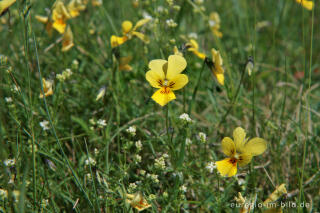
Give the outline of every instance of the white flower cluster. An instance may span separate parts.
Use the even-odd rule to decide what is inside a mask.
[[[92,166],[96,165],[96,161],[92,158],[90,157],[86,160],[85,161],[85,165],[94,165]]]
[[[139,155],[137,153],[134,157],[134,159],[136,163],[140,163],[142,159],[143,158]]]
[[[167,26],[173,28],[177,27],[177,23],[172,19],[170,19],[166,20],[166,22]]]
[[[154,174],[147,174],[147,177],[151,179],[154,183],[159,183],[158,175]]]
[[[69,78],[71,78],[69,77],[73,74],[72,73],[71,69],[68,68],[61,73],[63,74],[57,74],[56,77],[58,80],[63,82],[64,81]]]
[[[208,164],[207,162],[206,169],[211,173],[213,173],[214,169],[216,169],[216,165],[215,162],[209,162]]]
[[[100,128],[106,126],[107,124],[106,125],[106,120],[102,119],[99,119],[97,122],[97,123]]]
[[[126,128],[126,132],[127,132],[133,136],[137,135],[136,134],[136,127],[134,126],[130,126],[127,130]]]
[[[206,134],[202,132],[199,132],[198,136],[200,141],[203,143],[207,142],[206,141]]]
[[[44,120],[38,124],[42,127],[42,129],[45,131],[50,129],[49,125],[49,121],[45,120]]]
[[[135,142],[135,146],[136,146],[138,152],[142,150],[142,145],[141,140],[139,140]]]
[[[165,161],[165,157],[164,156],[160,156],[162,157],[155,159],[155,161],[154,166],[159,169],[164,170],[166,167]]]
[[[188,123],[192,123],[193,122],[189,115],[186,113],[184,113],[180,115],[179,118],[180,119],[185,122]]]
[[[187,146],[190,146],[192,144],[192,140],[190,138],[186,138],[185,142]]]

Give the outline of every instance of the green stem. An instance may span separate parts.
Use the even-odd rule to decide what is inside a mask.
[[[195,100],[196,95],[199,87],[202,75],[205,65],[205,61],[203,61],[203,64],[200,72],[199,72],[196,85],[193,91],[192,98],[190,101],[189,106],[188,113],[190,116],[190,114],[192,110],[193,104]]]

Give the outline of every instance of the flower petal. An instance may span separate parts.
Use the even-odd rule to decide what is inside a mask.
[[[223,139],[221,143],[222,150],[224,154],[231,157],[232,156],[236,153],[236,149],[235,144],[231,138],[230,137],[227,137],[223,138]]]
[[[223,73],[219,73],[214,70],[212,71],[217,80],[219,84],[223,86],[224,84],[224,74]]]
[[[168,67],[167,71],[166,76],[168,79],[169,80],[173,79],[175,76],[179,74],[186,68],[187,64],[186,59],[185,61],[184,57],[177,55],[170,55],[168,59]]]
[[[137,28],[138,28],[144,25],[150,21],[152,19],[146,18],[148,19],[142,19],[137,22],[133,29],[134,32]]]
[[[63,36],[62,45],[62,52],[68,51],[69,50],[74,46],[73,39],[73,34],[71,30],[70,26],[68,26]]]
[[[219,161],[216,162],[217,168],[217,169],[222,176],[226,176],[230,177],[234,176],[237,172],[237,164],[235,163],[231,163],[231,159],[230,158],[226,158],[226,159]]]
[[[169,81],[169,87],[173,90],[178,90],[184,87],[188,82],[188,76],[184,74],[180,74],[176,75],[173,79],[170,80],[172,81]]]
[[[125,34],[131,31],[132,27],[132,22],[125,20],[127,21],[123,21],[122,24],[122,28],[123,34]]]
[[[162,88],[156,91],[151,98],[156,102],[162,106],[166,105],[169,101],[176,99],[176,97],[174,93],[169,89],[171,88],[166,87],[162,87]]]
[[[150,40],[147,36],[142,33],[134,31],[132,31],[132,35],[136,36],[137,37],[144,42],[148,44],[150,41]]]
[[[167,62],[166,60],[160,59],[155,59],[157,60],[153,60],[149,62],[148,67],[153,71],[157,72],[157,74],[161,77],[159,78],[163,79],[165,78],[164,69],[166,67],[164,67]]]
[[[233,136],[236,147],[237,152],[238,151],[243,149],[245,143],[245,139],[246,133],[244,129],[240,127],[237,127],[233,132]]]
[[[128,40],[128,37],[126,36],[120,37],[112,35],[110,40],[111,44],[112,49],[113,48],[119,46]]]
[[[249,162],[250,164],[251,158],[252,160],[252,155],[250,154],[243,153],[242,155],[241,153],[238,159],[239,166],[242,166],[240,167],[247,165]]]
[[[151,86],[157,88],[161,88],[163,83],[164,78],[163,78],[158,74],[160,73],[155,71],[155,70],[151,70],[146,73],[146,78],[148,82],[149,82]]]
[[[244,152],[250,154],[254,156],[262,154],[266,149],[267,147],[267,143],[264,139],[256,137],[248,141],[244,146]]]
[[[1,1],[0,2],[0,14],[1,16],[3,12],[7,9],[13,4],[17,1],[15,0],[3,0]]]

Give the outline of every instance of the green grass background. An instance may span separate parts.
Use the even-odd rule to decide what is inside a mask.
[[[194,12],[198,5],[190,0],[173,1],[182,8],[178,12],[170,7],[166,1],[141,1],[138,7],[134,8],[130,0],[104,1],[101,7],[88,6],[79,17],[67,21],[73,30],[75,47],[63,54],[60,42],[46,51],[60,36],[56,31],[49,37],[43,25],[35,20],[35,14],[46,15],[46,8],[51,8],[53,1],[22,1],[18,0],[1,19],[0,32],[0,54],[7,57],[8,61],[2,61],[0,69],[0,161],[14,157],[17,163],[11,169],[0,163],[0,188],[7,190],[9,194],[7,198],[0,198],[0,212],[136,212],[124,200],[130,184],[138,181],[137,191],[141,191],[152,206],[145,212],[239,212],[229,206],[239,191],[248,198],[255,198],[257,203],[264,201],[277,185],[285,182],[288,192],[286,201],[310,203],[310,208],[285,209],[284,212],[317,212],[320,208],[319,189],[320,97],[319,82],[320,78],[319,63],[320,57],[319,2],[315,1],[315,11],[307,11],[293,0],[276,0],[260,1],[256,0],[204,1],[205,12]],[[149,98],[155,91],[144,78],[150,60],[168,57],[173,51],[173,45],[181,46],[185,42],[180,36],[197,32],[200,49],[210,57],[211,47],[220,50],[224,61],[225,75],[225,86],[219,86],[206,66],[203,72],[190,115],[195,122],[190,125],[184,125],[178,120],[179,115],[189,110],[190,102],[203,62],[190,52],[185,55],[188,65],[184,73],[189,76],[189,82],[185,88],[176,92],[177,100],[170,102],[167,107],[162,108]],[[224,159],[219,146],[223,137],[232,136],[232,131],[238,126],[244,127],[250,137],[260,136],[268,141],[268,150],[262,155],[254,158],[251,164],[237,171],[245,181],[240,186],[236,178],[224,178],[215,173],[211,174],[205,167],[208,162]],[[121,35],[121,23],[125,20],[136,22],[142,18],[143,10],[159,20],[157,24],[150,23],[142,29],[151,39],[150,44],[145,44],[135,37],[118,48],[121,56],[133,56],[131,63],[133,71],[119,71],[117,60],[113,55],[110,44],[111,35]],[[222,38],[214,38],[206,22],[206,17],[213,11],[220,13]],[[39,96],[41,89],[41,76],[54,81],[54,95],[46,97],[46,103]],[[246,73],[240,79],[249,55],[254,57],[255,71],[251,77]],[[168,152],[167,166],[165,170],[158,170],[153,160]],[[58,81],[55,76],[70,67],[73,73],[71,77],[63,82]],[[138,153],[134,143],[140,139],[144,147],[139,153],[143,160],[135,164],[134,156]],[[155,183],[139,173],[140,169],[158,175],[159,183]],[[102,128],[89,124],[91,119],[106,119],[107,126]],[[104,85],[107,90],[103,100],[95,101],[98,91]],[[165,21],[171,18],[179,24],[172,30],[166,26]],[[137,126],[137,134],[131,137],[125,130],[132,125]],[[38,123],[44,120],[50,121],[50,130],[44,131]],[[97,162],[95,166],[85,166],[84,162],[89,155]],[[197,138],[199,132],[207,133],[207,143],[201,143]],[[166,109],[169,113],[169,138],[166,133]],[[257,23],[267,20],[268,26],[258,30]],[[156,12],[159,5],[168,10],[168,14]],[[184,147],[186,137],[193,139],[192,145]],[[12,194],[14,190],[21,192],[17,201]],[[48,160],[56,165],[56,170],[49,169]],[[14,100],[8,104],[4,97],[10,97]],[[187,193],[180,190],[182,185],[187,186]],[[149,194],[154,194],[157,199],[149,200]],[[78,68],[72,64],[74,59],[79,62]],[[44,208],[43,199],[48,199],[48,205]],[[20,87],[18,92],[11,89],[16,85]]]

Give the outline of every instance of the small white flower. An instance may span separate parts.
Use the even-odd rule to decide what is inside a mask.
[[[8,103],[11,103],[13,101],[11,97],[5,97],[5,101]]]
[[[242,185],[245,183],[245,179],[243,178],[238,178],[237,180],[239,185],[241,186]]]
[[[137,156],[136,154],[134,158],[136,162],[136,163],[140,163],[142,159],[142,157],[141,156],[137,154]]]
[[[140,173],[143,177],[146,173],[146,171],[144,170],[140,170]]]
[[[165,164],[165,160],[163,156],[157,159],[155,159],[155,164],[154,164],[156,168],[164,170],[166,166]]]
[[[137,135],[136,134],[136,127],[134,126],[130,126],[127,130],[126,128],[126,132],[127,132],[133,136]]]
[[[184,113],[180,115],[179,118],[184,121],[188,123],[192,123],[192,120],[187,113]]]
[[[137,187],[136,183],[130,183],[129,186],[128,192],[129,190],[129,192],[133,192]]]
[[[180,190],[184,192],[184,193],[187,192],[187,187],[184,185],[183,184],[180,188]]]
[[[192,140],[190,138],[186,138],[185,142],[187,146],[188,145],[191,145],[192,144]]]
[[[99,151],[96,147],[94,150],[94,154],[97,155],[99,154]]]
[[[165,153],[165,154],[162,155],[163,158],[169,158],[169,155]]]
[[[174,28],[177,27],[177,23],[176,22],[175,23],[173,19],[169,19],[165,21],[167,22],[165,23],[169,26],[168,27]]]
[[[90,157],[86,160],[85,161],[85,165],[90,165],[88,164],[92,165],[96,165],[96,161],[92,158]]]
[[[159,175],[153,174],[147,174],[147,177],[151,178],[151,180],[155,183],[159,183],[158,176]]]
[[[198,135],[201,142],[204,143],[206,142],[206,134],[202,132],[198,132],[200,133]]]
[[[15,159],[7,159],[5,160],[4,161],[4,165],[8,167],[14,166],[16,162]]]
[[[197,33],[193,32],[189,33],[188,37],[192,39],[197,39],[198,37]]]
[[[209,22],[209,26],[212,27],[214,27],[216,25],[216,21],[210,20]]]
[[[153,18],[150,14],[145,11],[143,11],[142,14],[143,18],[146,19],[151,19],[152,21]]]
[[[135,142],[135,145],[139,152],[142,148],[142,145],[141,140],[139,140]]]
[[[98,125],[102,127],[106,126],[107,124],[106,125],[106,120],[102,119],[99,119],[97,122]]]
[[[45,131],[50,129],[49,125],[49,121],[45,120],[43,120],[43,121],[39,123],[43,130]]]
[[[206,169],[211,173],[213,173],[213,170],[216,169],[216,165],[215,162],[209,162],[208,164],[207,162]]]

